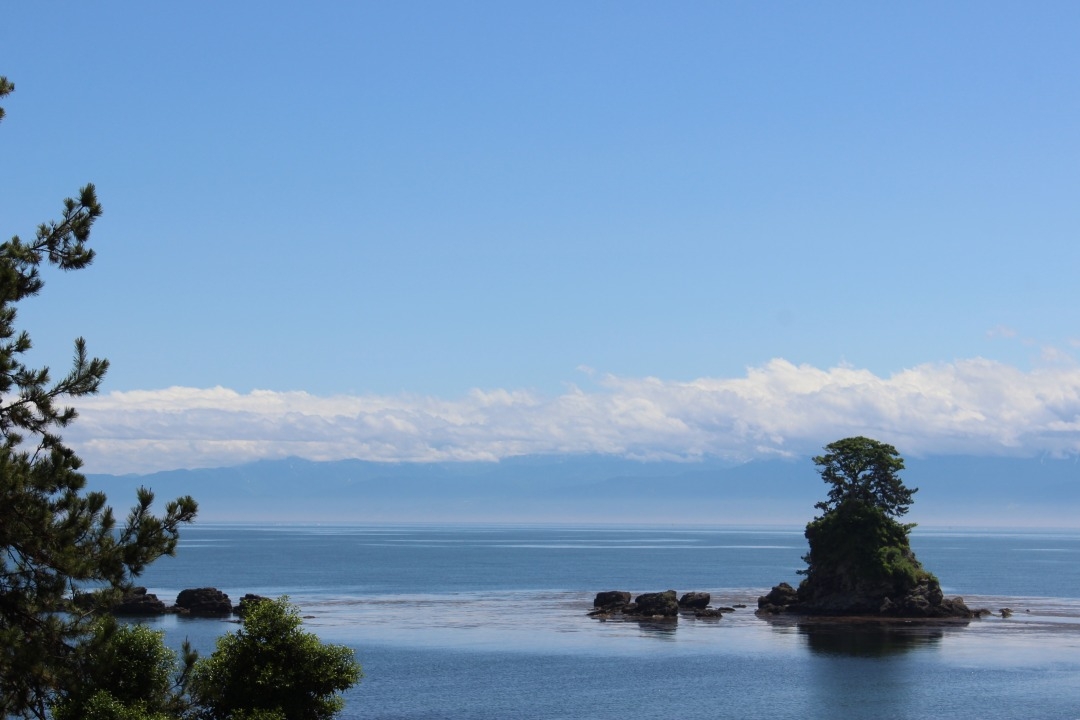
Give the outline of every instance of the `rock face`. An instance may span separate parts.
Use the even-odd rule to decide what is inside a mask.
[[[896,602],[889,598],[884,599],[878,611],[880,615],[910,618],[974,618],[974,612],[966,605],[961,597],[948,598],[944,597],[937,579],[930,576],[921,580],[919,584]]]
[[[679,607],[687,609],[702,610],[708,606],[711,599],[710,593],[706,592],[689,592],[682,595],[678,602]]]
[[[797,604],[798,600],[797,595],[797,591],[787,583],[781,583],[773,588],[767,595],[758,597],[758,612],[762,613],[777,614]]]
[[[682,614],[703,618],[720,618],[724,612],[733,612],[735,608],[713,608],[708,606],[712,596],[706,592],[688,592],[679,597],[674,589],[661,592],[639,594],[631,603],[631,593],[624,591],[604,591],[596,594],[590,615],[604,619],[614,614],[620,614],[629,618],[645,619],[658,617],[676,619]]]
[[[624,591],[604,591],[596,594],[593,604],[594,609],[608,612],[621,612],[631,602],[631,593]]]
[[[693,611],[695,617],[700,618],[720,618],[724,616],[721,608],[704,608],[702,609],[697,609]]]
[[[153,616],[165,614],[170,610],[156,595],[147,593],[146,587],[133,587],[116,605],[111,608],[111,612],[115,615],[128,616]]]
[[[632,604],[626,607],[623,613],[641,616],[647,616],[678,617],[679,607],[676,590],[668,590],[663,592],[653,593],[647,593],[639,595]]]
[[[759,614],[778,614],[784,612],[810,615],[895,617],[900,618],[971,618],[975,615],[959,597],[949,599],[944,597],[937,579],[927,574],[913,588],[896,592],[896,588],[857,586],[831,592],[814,591],[804,582],[797,591],[785,582],[776,586],[766,595],[758,598]]]
[[[208,616],[232,615],[233,607],[228,595],[215,588],[197,588],[182,590],[177,597],[175,605],[178,610],[191,615]]]

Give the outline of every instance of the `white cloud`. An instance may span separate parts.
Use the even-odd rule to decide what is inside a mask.
[[[353,458],[393,461],[487,460],[532,453],[609,453],[638,458],[692,458],[710,454],[738,459],[812,453],[828,442],[858,433],[892,443],[904,454],[1070,454],[1080,452],[1080,368],[1066,364],[1029,371],[983,359],[921,365],[884,378],[850,366],[821,369],[776,359],[737,378],[702,378],[687,382],[596,374],[590,390],[571,386],[561,395],[546,398],[525,390],[476,390],[454,400],[419,396],[316,396],[301,392],[255,391],[245,394],[222,388],[117,392],[80,401],[80,417],[65,436],[85,460],[87,472],[145,472],[162,469],[231,465],[258,459],[297,456],[318,460]]]
[[[1017,337],[1017,332],[1013,327],[1000,324],[986,331],[987,338],[1002,338],[1011,339]]]

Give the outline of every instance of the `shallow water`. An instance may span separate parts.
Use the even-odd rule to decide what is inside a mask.
[[[236,599],[245,592],[288,596],[303,609],[307,627],[326,640],[355,647],[367,677],[348,694],[344,718],[644,718],[673,713],[683,718],[913,718],[942,713],[962,718],[1080,718],[1080,533],[916,531],[912,544],[923,563],[940,577],[948,594],[962,594],[972,607],[1011,608],[1014,615],[953,624],[853,624],[767,621],[753,615],[757,596],[779,581],[795,583],[806,544],[797,528],[285,527],[201,526],[187,531],[177,557],[155,564],[143,581],[168,602],[184,587],[217,586]],[[641,592],[667,589],[711,591],[714,605],[748,605],[718,620],[683,618],[676,622],[605,621],[587,616],[595,591],[613,589]],[[204,653],[233,623],[168,617],[153,622],[175,643],[187,635]]]

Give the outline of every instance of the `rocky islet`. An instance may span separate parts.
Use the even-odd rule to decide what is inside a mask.
[[[694,591],[685,593],[680,597],[675,590],[639,594],[635,597],[628,591],[599,591],[595,596],[590,616],[605,619],[616,617],[636,619],[666,619],[677,620],[680,615],[690,615],[701,618],[720,618],[726,612],[735,612],[735,607],[710,607],[711,593]]]
[[[108,612],[117,616],[156,616],[168,614],[176,614],[197,617],[226,617],[234,614],[242,616],[254,604],[267,600],[264,596],[249,593],[244,595],[235,606],[228,595],[216,588],[210,587],[184,589],[177,596],[173,605],[168,605],[155,594],[149,593],[145,587],[132,587],[120,600],[108,608]]]

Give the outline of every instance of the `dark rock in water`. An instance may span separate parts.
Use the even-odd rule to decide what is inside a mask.
[[[788,605],[797,601],[797,592],[792,586],[785,582],[783,582],[778,585],[773,587],[769,593],[764,598],[767,603],[777,605]],[[762,603],[762,598],[759,598],[759,607]]]
[[[254,594],[246,593],[239,601],[234,610],[235,613],[242,618],[246,617],[247,613],[257,604],[268,601],[270,598]]]
[[[974,614],[959,597],[950,599],[944,597],[937,579],[929,575],[920,579],[917,585],[901,596],[885,597],[878,609],[880,615],[910,618],[972,618]]]
[[[855,503],[819,518],[809,524],[806,533],[811,549],[807,574],[797,590],[797,601],[787,606],[788,611],[812,615],[897,617],[902,618],[972,618],[972,613],[960,598],[945,599],[937,579],[922,567],[909,545],[908,527],[887,516],[881,508]]]
[[[124,595],[117,597],[116,591],[112,589],[98,590],[76,593],[73,599],[73,605],[81,611],[127,616],[154,616],[170,613],[171,609],[158,599],[156,595],[148,594],[145,587],[132,587]]]
[[[963,598],[947,598],[943,595],[941,586],[933,575],[928,575],[896,603],[901,611],[895,613],[897,617],[972,617],[974,614],[963,601]]]
[[[596,594],[593,605],[594,608],[610,612],[622,611],[631,601],[631,593],[624,591],[604,591]]]
[[[883,617],[936,619],[976,617],[975,613],[967,607],[962,598],[945,598],[935,577],[925,575],[910,589],[897,591],[896,586],[853,583],[839,587],[833,586],[826,592],[817,591],[804,582],[797,591],[785,582],[774,587],[768,595],[759,598],[759,614],[774,614],[789,612],[810,615],[859,615]]]
[[[177,609],[190,615],[209,616],[232,615],[233,607],[228,595],[215,588],[197,588],[195,589],[186,589],[180,592],[175,602]]]
[[[703,609],[707,607],[711,599],[710,593],[706,592],[690,592],[683,594],[678,601],[678,605],[682,608],[689,609]]]
[[[720,609],[712,608],[694,609],[694,616],[698,618],[721,618],[723,614]]]
[[[767,595],[758,597],[758,613],[775,614],[782,612],[791,606],[796,604],[798,600],[797,591],[785,581],[773,587]]]
[[[625,608],[623,613],[643,616],[678,617],[679,608],[676,591],[668,590],[660,593],[647,593],[637,596],[634,603]]]
[[[148,594],[146,587],[133,587],[116,605],[111,608],[111,612],[115,615],[128,616],[153,616],[166,614],[169,609],[155,594]]]

